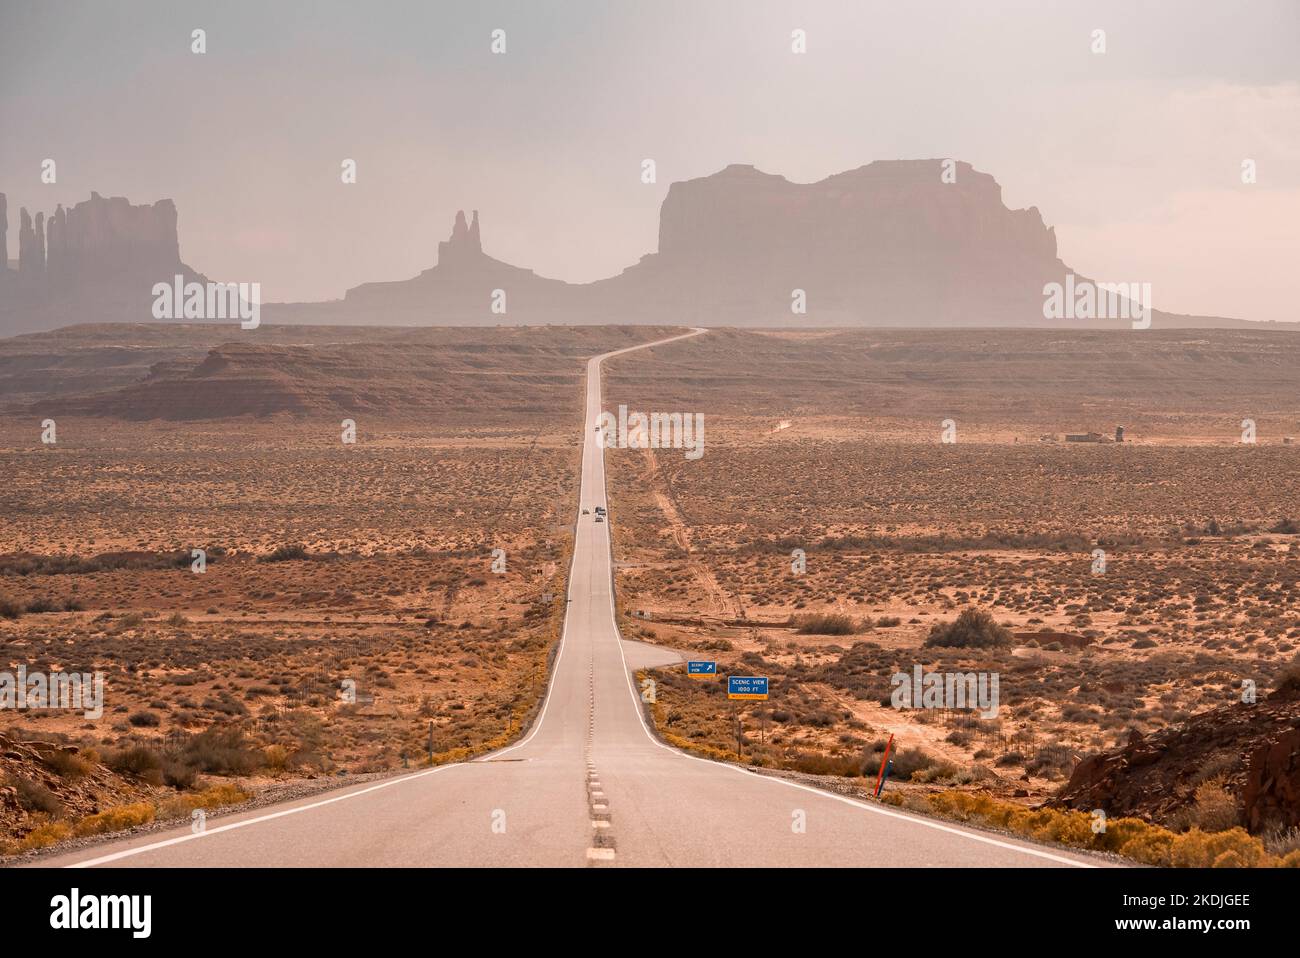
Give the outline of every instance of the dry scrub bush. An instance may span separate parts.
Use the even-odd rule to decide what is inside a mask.
[[[232,784],[222,783],[199,793],[178,796],[168,799],[156,806],[148,802],[138,802],[115,807],[82,818],[74,824],[60,821],[43,822],[17,842],[0,843],[0,854],[8,854],[44,848],[71,837],[88,837],[116,832],[151,823],[157,818],[166,819],[187,815],[196,808],[210,809],[238,803],[246,800],[251,796]]]
[[[289,751],[284,745],[273,744],[263,748],[264,761],[268,770],[275,773],[284,772],[289,766]]]
[[[16,843],[14,847],[14,851],[27,851],[47,847],[68,837],[71,833],[71,826],[63,822],[48,822],[38,826]]]
[[[1197,829],[1175,837],[1172,846],[1170,863],[1176,867],[1258,867],[1268,864],[1276,864],[1276,858],[1270,862],[1261,842],[1248,834],[1243,828],[1236,827],[1226,831],[1210,834]]]
[[[7,780],[7,784],[14,788],[19,807],[27,811],[44,814],[53,817],[63,814],[63,806],[59,798],[42,784],[20,776],[10,776]]]
[[[1178,814],[1172,823],[1179,832],[1194,828],[1207,833],[1223,832],[1239,825],[1240,815],[1234,796],[1217,781],[1206,781],[1196,787],[1193,803]]]
[[[1195,828],[1182,835],[1135,818],[1121,818],[1107,821],[1105,831],[1093,832],[1093,816],[1080,811],[1049,808],[1033,810],[1011,803],[1002,802],[984,794],[949,791],[925,795],[896,793],[884,797],[885,803],[958,821],[1005,830],[1017,835],[1087,850],[1111,852],[1148,865],[1170,867],[1300,867],[1300,849],[1281,857],[1269,854],[1263,842],[1238,826],[1214,833]]]
[[[158,807],[158,816],[164,819],[182,817],[199,808],[210,809],[241,803],[252,796],[235,785],[230,783],[220,783],[201,792],[176,796],[160,803]]]
[[[72,782],[76,782],[93,772],[93,764],[87,758],[82,755],[60,749],[49,753],[43,759],[44,763],[62,779]]]
[[[146,801],[116,807],[82,818],[74,827],[72,832],[77,838],[119,831],[152,822],[156,813],[154,806]]]
[[[934,624],[923,645],[932,646],[974,648],[987,648],[1008,646],[1013,642],[1009,629],[996,623],[989,612],[974,608],[969,608],[962,611],[954,622]]]

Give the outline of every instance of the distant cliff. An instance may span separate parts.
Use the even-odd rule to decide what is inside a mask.
[[[347,291],[343,303],[272,308],[266,313],[272,321],[285,321],[286,314],[297,314],[306,322],[353,322],[365,324],[391,323],[411,325],[489,325],[517,323],[522,316],[532,316],[532,322],[562,321],[563,314],[582,305],[567,294],[577,288],[560,281],[542,278],[530,270],[506,264],[483,253],[477,210],[469,225],[462,210],[456,216],[450,238],[438,244],[438,263],[415,277],[404,281],[367,283]],[[493,311],[494,296],[497,303],[498,312]]]
[[[458,213],[449,238],[437,245],[437,263],[413,278],[359,285],[334,302],[263,305],[262,322],[375,325],[445,325],[658,323],[708,325],[820,327],[835,326],[1128,328],[1130,318],[1044,318],[1045,284],[1073,284],[1072,270],[1058,258],[1056,238],[1036,208],[1009,210],[993,177],[959,161],[880,161],[806,185],[736,164],[712,175],[672,184],[661,208],[658,249],[613,277],[588,284],[568,284],[498,260],[484,253],[478,213]],[[33,219],[22,209],[19,226],[19,270],[0,273],[0,334],[47,328],[73,322],[150,321],[150,288],[179,274],[198,276],[180,261],[176,208],[169,199],[142,207],[92,194],[91,200]],[[1242,320],[1172,315],[1154,310],[1152,327],[1250,326]],[[1141,283],[1140,275],[1093,278],[1114,283]],[[0,227],[7,221],[4,197],[0,193]]]
[[[39,211],[33,218],[25,207],[19,211],[18,268],[0,273],[0,330],[7,333],[47,328],[66,322],[151,320],[152,285],[181,273],[187,281],[204,279],[180,260],[176,205],[168,198],[149,205],[133,205],[124,197],[105,198],[92,192],[90,198],[66,210],[61,204],[49,215]],[[0,232],[7,232],[7,199],[0,193]],[[7,234],[1,248],[7,258]]]
[[[736,164],[708,177],[672,184],[660,211],[659,250],[604,285],[620,297],[654,304],[692,321],[716,320],[736,325],[1042,325],[1043,284],[1062,280],[1069,269],[1058,259],[1054,232],[1045,226],[1037,209],[1008,210],[994,178],[957,162],[945,183],[941,161],[880,161],[806,185]],[[792,312],[794,290],[803,290],[807,313]]]
[[[470,227],[459,213],[450,240],[439,244],[438,264],[410,280],[368,284],[349,290],[341,302],[269,308],[271,322],[416,323],[446,324],[659,322],[745,326],[1061,326],[1071,328],[1128,328],[1131,318],[1047,320],[1044,316],[1045,284],[1066,284],[1072,270],[1058,258],[1055,231],[1045,225],[1037,208],[1009,210],[993,177],[959,161],[878,161],[810,184],[797,184],[746,165],[732,165],[710,176],[672,184],[660,211],[659,248],[614,277],[584,285],[567,284],[497,261],[483,252],[477,212]],[[1236,326],[1241,320],[1176,316],[1155,311],[1153,326]],[[496,289],[508,298],[505,314],[490,311]],[[1107,282],[1140,283],[1141,276],[1099,278]]]

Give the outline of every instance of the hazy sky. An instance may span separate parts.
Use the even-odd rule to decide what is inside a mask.
[[[486,252],[544,275],[581,282],[615,273],[657,247],[657,211],[671,181],[706,175],[737,161],[804,183],[878,159],[954,157],[995,176],[1010,207],[1037,206],[1056,232],[1062,258],[1079,272],[1107,281],[1150,281],[1158,309],[1300,321],[1300,0],[919,3],[627,0],[497,3],[367,2],[31,2],[0,0],[0,190],[10,196],[10,254],[16,256],[17,205],[48,210],[87,198],[91,190],[144,203],[170,196],[179,204],[182,258],[215,280],[261,282],[266,301],[334,298],[363,281],[406,278],[433,264],[458,208],[479,208]],[[57,160],[58,184],[40,184],[41,160]],[[358,161],[358,184],[339,182],[344,157]],[[640,162],[656,159],[658,183],[641,184]],[[807,54],[790,53],[794,28],[807,31]],[[490,33],[506,30],[507,54],[491,54]],[[194,28],[207,32],[207,53],[189,52]],[[1240,182],[1245,158],[1258,163],[1258,183]],[[1094,29],[1106,30],[1106,54],[1090,52]]]

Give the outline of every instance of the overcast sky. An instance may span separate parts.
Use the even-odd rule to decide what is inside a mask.
[[[656,247],[658,208],[670,184],[740,162],[805,183],[879,159],[954,157],[996,177],[1009,207],[1037,206],[1056,231],[1061,257],[1076,270],[1102,280],[1151,282],[1158,309],[1259,319],[1300,320],[1300,0],[920,3],[661,0],[482,2],[50,2],[0,0],[0,190],[10,197],[10,254],[16,257],[17,206],[48,210],[85,199],[92,190],[145,203],[171,196],[179,207],[182,258],[215,280],[261,282],[265,301],[335,298],[363,281],[406,278],[433,264],[458,208],[480,210],[485,251],[546,276],[585,282],[616,273]],[[358,184],[339,182],[344,157],[358,161]],[[41,161],[57,160],[58,183],[40,183]],[[207,30],[207,53],[189,52],[194,28]],[[641,184],[640,162],[657,162],[658,183]],[[506,30],[507,54],[492,55],[490,33]],[[806,30],[808,53],[792,54],[790,33]],[[1256,160],[1258,183],[1241,183],[1241,163]],[[1106,54],[1090,52],[1095,29],[1106,30]]]

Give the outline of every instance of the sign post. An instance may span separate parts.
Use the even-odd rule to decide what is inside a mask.
[[[891,733],[886,745],[880,768],[876,785],[874,792],[874,797],[879,798],[882,790],[885,778],[889,765],[889,755],[895,736]]]
[[[769,681],[767,677],[744,676],[728,676],[728,698],[733,701],[738,700],[767,700],[769,696]],[[743,742],[741,720],[733,703],[733,714],[737,744],[737,755],[741,757]]]
[[[733,700],[731,707],[733,726],[736,738],[736,752],[739,759],[743,760],[743,738],[742,725],[737,706]]]

